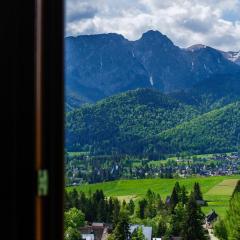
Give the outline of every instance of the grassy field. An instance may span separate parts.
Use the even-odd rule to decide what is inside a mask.
[[[159,193],[164,200],[167,196],[171,194],[172,189],[176,181],[179,181],[180,185],[185,185],[188,191],[190,192],[195,182],[199,182],[204,196],[204,200],[208,201],[208,206],[203,208],[203,211],[206,213],[210,212],[212,208],[222,217],[224,216],[227,208],[229,199],[235,186],[237,181],[240,179],[240,175],[235,176],[226,176],[202,177],[182,179],[150,179],[128,180],[122,180],[102,183],[94,184],[85,184],[80,186],[74,187],[79,191],[83,191],[87,193],[91,190],[93,192],[98,189],[102,189],[107,196],[113,196],[117,197],[121,200],[125,199],[128,200],[132,199],[136,200],[141,197],[144,196],[148,189],[150,189],[157,193]],[[73,187],[68,187],[67,190],[70,191]]]

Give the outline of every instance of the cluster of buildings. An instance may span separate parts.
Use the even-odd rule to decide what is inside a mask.
[[[194,175],[201,176],[212,176],[231,175],[240,174],[240,155],[238,153],[234,153],[230,154],[217,154],[202,158],[180,159],[174,160],[157,165],[147,162],[143,164],[136,167],[125,166],[122,162],[113,163],[109,169],[98,167],[92,168],[92,171],[88,171],[77,166],[73,164],[66,167],[66,179],[67,177],[66,185],[78,185],[85,182],[92,183],[116,180],[122,178],[132,179],[153,178],[173,178],[174,176],[185,177]]]
[[[203,176],[215,176],[232,175],[239,174],[240,172],[240,157],[237,153],[233,153],[229,155],[225,154],[217,154],[212,156],[207,159],[203,159],[206,161],[199,161],[194,162],[194,161],[190,162],[190,164],[184,165],[184,169],[183,167],[178,167],[180,168],[175,171],[180,174],[178,175],[184,177],[194,175],[192,174]]]
[[[93,224],[87,225],[84,227],[80,228],[80,232],[83,240],[107,240],[109,236],[113,229],[111,224],[101,223],[91,223]],[[141,227],[142,229],[143,235],[145,236],[146,240],[162,240],[161,236],[157,237],[152,237],[152,228],[151,226],[147,226],[136,224],[132,224],[134,225],[130,225],[130,233],[132,234],[137,228]],[[213,227],[213,223],[217,220],[218,214],[213,210],[205,217],[205,221],[204,225],[205,229],[212,229]],[[181,240],[181,237],[176,237],[172,236],[171,240]]]
[[[238,153],[233,153],[228,155],[226,154],[217,154],[212,156],[208,158],[184,159],[177,159],[176,161],[172,161],[168,163],[162,164],[159,166],[154,166],[150,164],[143,166],[137,168],[133,170],[133,174],[134,178],[160,177],[165,178],[170,178],[174,176],[184,177],[188,177],[193,175],[202,176],[212,176],[231,175],[240,174],[240,157]]]
[[[107,240],[107,239],[112,231],[112,226],[111,224],[99,223],[93,223],[89,225],[87,225],[84,227],[80,228],[80,234],[81,232],[82,239],[87,240]],[[130,225],[130,233],[132,234],[136,228],[141,227],[146,240],[152,240],[152,227],[148,226],[140,225],[134,224],[136,225]],[[156,240],[160,239],[161,240],[161,238],[153,238]]]

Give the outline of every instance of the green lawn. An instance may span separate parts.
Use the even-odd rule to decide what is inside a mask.
[[[190,192],[195,182],[199,182],[204,196],[204,200],[208,201],[208,206],[203,208],[203,211],[206,213],[212,210],[210,209],[215,209],[218,214],[223,217],[227,208],[229,199],[235,186],[236,182],[240,179],[240,175],[235,176],[228,176],[206,177],[198,177],[183,179],[156,179],[122,180],[102,183],[94,184],[86,184],[79,186],[75,187],[77,190],[86,192],[87,194],[90,190],[93,192],[98,189],[102,189],[107,196],[113,196],[128,200],[131,198],[136,199],[142,196],[144,196],[148,189],[160,194],[164,200],[167,196],[171,194],[172,189],[176,181],[179,181],[180,185],[185,185],[188,191]],[[74,187],[68,187],[67,190],[70,190]]]

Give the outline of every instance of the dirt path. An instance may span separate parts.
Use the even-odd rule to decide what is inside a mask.
[[[220,240],[218,238],[214,236],[212,232],[213,232],[212,229],[208,229],[209,234],[210,238],[210,240]]]

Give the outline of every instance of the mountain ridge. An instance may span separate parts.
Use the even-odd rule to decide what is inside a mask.
[[[119,34],[114,33],[91,35],[81,35],[77,37],[69,37],[65,38],[65,84],[67,99],[76,99],[73,108],[87,102],[95,102],[106,97],[126,91],[138,88],[155,88],[164,92],[174,92],[191,88],[193,85],[206,79],[213,74],[232,74],[240,71],[240,66],[228,60],[224,54],[220,51],[209,47],[199,49],[198,51],[190,51],[186,49],[182,49],[175,45],[169,38],[158,31],[151,30],[143,34],[138,40],[130,41]],[[66,100],[69,106],[72,104]]]

